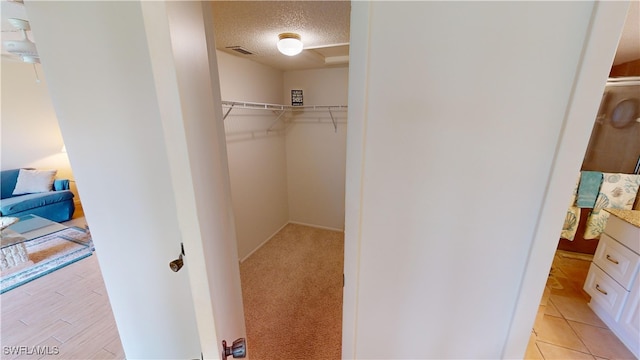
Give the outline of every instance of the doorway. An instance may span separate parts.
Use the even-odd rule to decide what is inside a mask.
[[[627,122],[616,124],[612,117],[617,106],[630,98],[638,98],[638,84],[630,81],[640,76],[640,55],[634,52],[638,41],[633,29],[637,29],[638,4],[634,2],[629,9],[625,26],[609,76],[609,80],[603,91],[599,109],[594,121],[590,139],[581,166],[582,171],[597,171],[609,173],[638,174],[637,164],[640,159],[640,144],[637,140],[640,136],[640,124]],[[561,316],[562,320],[553,317],[555,324],[566,325],[565,330],[554,328],[559,334],[567,331],[563,341],[576,334],[565,321],[567,311],[572,313],[571,321],[581,321],[583,329],[591,326],[606,327],[586,304],[591,297],[582,289],[594,253],[598,244],[598,239],[584,239],[591,208],[576,209],[580,211],[576,214],[577,226],[572,229],[566,220],[563,233],[559,239],[555,256],[551,269],[545,273],[549,275],[532,335],[526,354],[531,357],[541,355],[540,351],[550,351],[550,345],[538,339],[535,327],[541,327],[545,316]],[[630,355],[624,345],[607,330],[602,330],[600,340],[609,336],[611,344],[607,348],[619,357]],[[634,209],[640,209],[639,195],[636,195]],[[555,294],[558,308],[550,298],[551,294]],[[588,342],[587,346],[592,349],[594,344]],[[580,340],[584,343],[593,340]],[[574,317],[577,313],[580,319]],[[588,348],[582,350],[588,353]],[[576,346],[573,351],[579,350]]]
[[[253,357],[270,358],[276,350],[282,358],[341,358],[343,247],[346,147],[350,2],[308,2],[213,2],[216,49],[223,109],[232,203],[234,212],[248,342]],[[279,33],[296,29],[305,45],[302,54],[290,57],[279,54],[274,46]],[[281,15],[283,11],[291,14],[295,21]]]

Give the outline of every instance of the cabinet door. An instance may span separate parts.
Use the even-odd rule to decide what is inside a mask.
[[[636,357],[640,356],[640,336],[640,276],[636,276],[636,278],[631,289],[631,291],[623,310],[620,320],[620,323],[626,338],[630,340],[624,342],[630,349]]]
[[[625,289],[602,270],[595,264],[591,263],[589,271],[584,286],[584,290],[592,297],[590,302],[596,302],[603,308],[614,321],[618,321],[623,306],[628,295],[628,293]]]

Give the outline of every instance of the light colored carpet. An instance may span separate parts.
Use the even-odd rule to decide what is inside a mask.
[[[330,231],[293,224],[288,224],[267,243],[240,265],[247,334],[248,357],[253,360],[284,359],[306,359],[313,360],[341,358],[341,347],[344,237],[342,232]]]

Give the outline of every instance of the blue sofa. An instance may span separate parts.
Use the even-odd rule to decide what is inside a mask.
[[[74,199],[74,195],[69,189],[69,180],[63,179],[55,179],[52,191],[19,195],[12,195],[14,189],[18,178],[19,169],[0,170],[0,215],[3,216],[19,217],[30,214],[36,215],[57,222],[61,222],[70,220],[75,210]]]

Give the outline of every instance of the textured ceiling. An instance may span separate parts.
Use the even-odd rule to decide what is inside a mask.
[[[286,70],[318,68],[333,66],[346,66],[348,62],[350,22],[350,1],[213,1],[213,7],[216,47],[220,50],[265,64],[275,68]],[[305,50],[299,55],[291,57],[280,54],[276,48],[279,33],[292,32],[300,34]],[[254,54],[242,55],[229,49],[229,47],[240,47]]]
[[[216,36],[216,46],[221,50],[283,70],[319,68],[330,66],[346,66],[349,46],[332,46],[338,44],[345,44],[349,42],[350,1],[229,1],[219,0],[213,2],[213,7]],[[625,25],[614,61],[614,65],[640,59],[640,0],[632,0]],[[2,40],[16,40],[22,37],[6,20],[12,17],[28,20],[24,5],[19,2],[2,0],[0,10],[2,21]],[[293,58],[278,54],[275,45],[280,32],[296,32],[300,34],[307,50]],[[241,46],[255,55],[242,55],[225,48],[229,46]],[[19,61],[16,56],[8,54],[2,47],[2,58]],[[37,43],[37,39],[28,31],[30,39]]]

